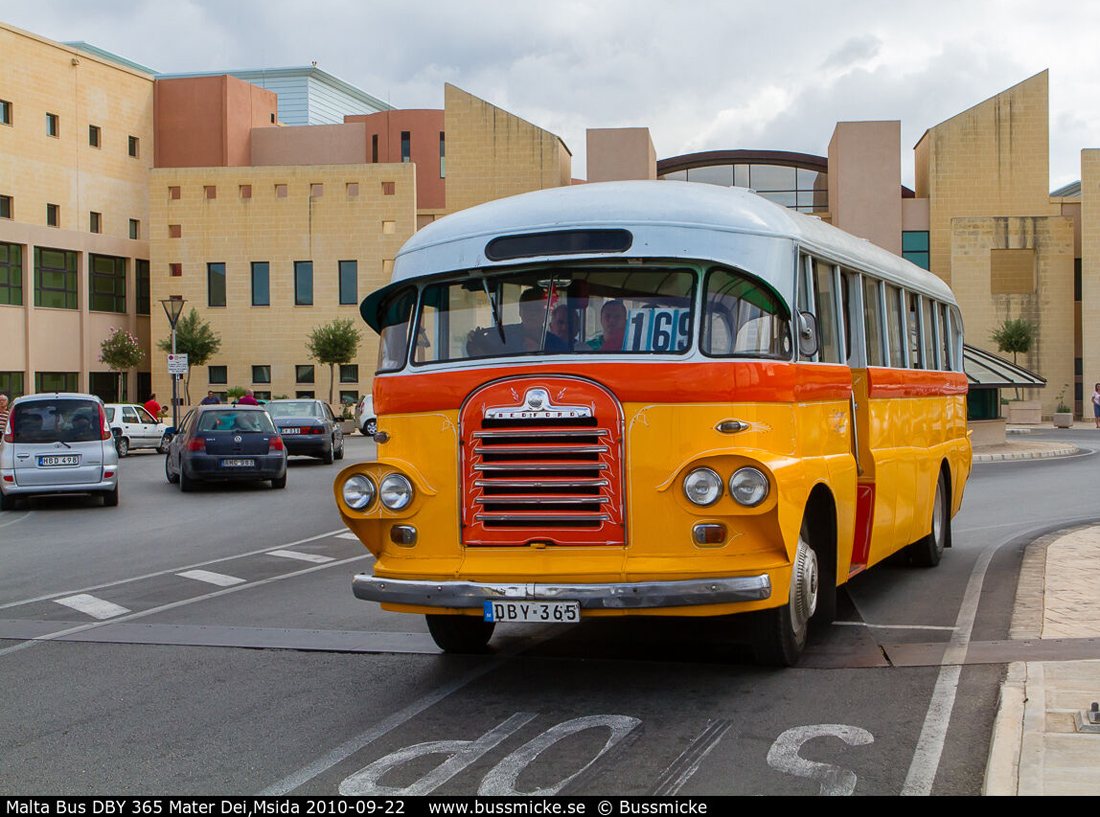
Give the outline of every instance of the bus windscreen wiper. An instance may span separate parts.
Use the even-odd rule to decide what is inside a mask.
[[[505,332],[500,316],[498,305],[496,299],[490,292],[486,278],[482,277],[481,280],[482,286],[490,305],[492,315],[502,343],[506,343]]]

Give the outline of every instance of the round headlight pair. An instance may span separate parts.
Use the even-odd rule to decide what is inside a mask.
[[[365,510],[370,507],[377,495],[385,508],[392,511],[399,511],[405,508],[411,503],[413,496],[413,488],[411,482],[405,477],[399,474],[390,474],[383,478],[378,489],[368,477],[363,475],[353,475],[346,480],[342,489],[343,499],[350,508],[357,511]]]
[[[758,469],[751,467],[744,467],[734,472],[729,481],[729,488],[732,498],[740,504],[747,507],[754,507],[762,503],[769,493],[769,483],[767,477]],[[703,507],[713,505],[721,496],[724,488],[722,478],[712,468],[696,468],[686,476],[683,483],[684,494],[693,504]]]

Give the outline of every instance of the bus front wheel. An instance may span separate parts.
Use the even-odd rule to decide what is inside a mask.
[[[471,616],[453,615],[439,615],[427,614],[426,619],[430,634],[439,648],[448,653],[474,653],[483,652],[492,636],[495,628],[495,623]]]
[[[800,534],[793,567],[788,601],[786,605],[754,613],[752,621],[752,643],[754,656],[757,663],[772,666],[793,666],[798,660],[806,644],[810,621],[817,607],[820,580],[817,554],[807,543],[804,536]]]

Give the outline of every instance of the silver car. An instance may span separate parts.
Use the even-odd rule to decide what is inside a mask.
[[[7,425],[0,442],[0,510],[11,510],[22,498],[36,495],[78,493],[102,494],[106,506],[117,506],[119,501],[118,455],[102,401],[93,395],[74,393],[50,393],[20,397],[12,403]]]

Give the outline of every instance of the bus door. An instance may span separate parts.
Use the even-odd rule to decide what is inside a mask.
[[[867,568],[871,558],[872,543],[890,535],[885,531],[892,526],[892,517],[882,503],[876,501],[876,491],[880,469],[880,453],[883,446],[883,420],[877,402],[873,400],[871,384],[875,369],[886,366],[881,282],[869,276],[863,276],[844,270],[842,274],[846,316],[848,320],[854,347],[848,352],[853,381],[852,407],[853,427],[853,452],[857,459],[858,472],[856,529],[849,576]]]

